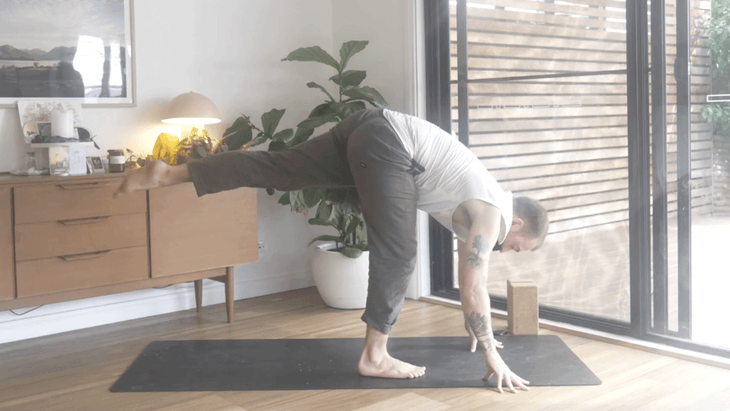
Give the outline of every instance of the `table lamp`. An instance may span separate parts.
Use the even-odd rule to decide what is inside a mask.
[[[205,124],[215,124],[221,122],[219,110],[211,100],[205,96],[191,91],[192,92],[181,94],[174,98],[171,103],[166,116],[162,121],[164,123],[177,125],[181,125],[181,136],[183,138],[189,134],[192,127],[198,127],[203,130]]]

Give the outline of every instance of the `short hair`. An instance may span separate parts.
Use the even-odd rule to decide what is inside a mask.
[[[532,198],[524,196],[514,197],[513,204],[513,215],[525,220],[527,233],[538,239],[538,247],[542,245],[548,232],[549,224],[549,220],[546,209],[536,200]]]

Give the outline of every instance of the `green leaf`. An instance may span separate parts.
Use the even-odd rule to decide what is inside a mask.
[[[328,202],[324,200],[320,201],[320,202],[316,212],[316,218],[325,220],[329,220],[330,217],[332,212],[332,205],[327,203]]]
[[[271,141],[270,145],[269,143],[268,151],[272,152],[276,152],[281,151],[287,149],[287,146],[285,142],[279,141]]]
[[[302,190],[289,191],[290,201],[290,207],[292,212],[300,212],[309,208],[305,206],[304,202]]]
[[[345,242],[344,241],[343,237],[338,237],[330,235],[320,235],[309,242],[308,246],[309,246],[315,242],[320,241],[333,241],[341,243]]]
[[[331,111],[335,114],[342,120],[346,118],[350,115],[358,111],[362,110],[366,108],[365,103],[361,101],[342,103],[330,102]]]
[[[350,108],[346,103],[334,102],[330,102],[330,108],[331,112],[335,114],[340,120],[343,120],[351,113]]]
[[[318,204],[322,197],[322,189],[316,188],[304,188],[306,189],[291,191],[289,192],[290,200],[290,207],[292,212],[300,212],[308,210]]]
[[[291,140],[287,142],[287,147],[292,147],[304,141],[308,140],[309,137],[313,135],[314,129],[310,128],[304,128],[298,127],[296,132],[294,136]]]
[[[345,246],[340,252],[347,257],[352,258],[354,259],[359,257],[362,255],[363,251],[357,248],[350,246]]]
[[[261,119],[263,127],[263,131],[266,136],[272,136],[280,121],[285,112],[285,109],[278,110],[273,108],[272,110],[262,115]]]
[[[329,110],[329,103],[327,102],[319,105],[312,110],[308,117],[310,117],[309,118],[322,116],[326,114]]]
[[[287,192],[282,195],[278,201],[278,204],[285,205],[290,205],[291,203],[290,198],[290,194]]]
[[[240,149],[245,144],[252,140],[252,129],[247,120],[243,117],[239,117],[229,128],[225,130],[221,143],[226,145],[229,151]]]
[[[333,206],[334,214],[334,221],[338,230],[342,231],[344,216],[341,206],[341,205],[337,204]]]
[[[362,221],[358,216],[351,214],[347,216],[348,221],[346,229],[345,231],[345,235],[348,236],[356,232],[357,229]]]
[[[329,65],[339,71],[340,71],[340,65],[331,55],[318,46],[311,46],[313,47],[300,48],[291,52],[288,56],[281,60],[284,61],[292,61],[313,62],[317,62]]]
[[[366,104],[362,101],[353,101],[346,103],[349,106],[352,113],[367,109],[366,108]]]
[[[334,97],[322,86],[318,84],[313,82],[309,82],[308,84],[307,82],[307,87],[312,88],[317,88],[324,92],[329,98],[331,101],[335,101]]]
[[[346,71],[341,74],[334,75],[329,79],[336,84],[344,88],[359,86],[362,81],[366,78],[366,71]]]
[[[365,100],[369,102],[374,106],[380,108],[388,108],[388,104],[379,92],[373,88],[365,86],[366,87],[358,87],[349,89],[343,91],[343,94],[354,99]]]
[[[364,247],[363,249],[364,251],[367,247],[366,225],[365,225],[364,221],[358,225],[356,233],[356,242]]]
[[[303,202],[307,209],[311,208],[318,204],[322,200],[323,196],[323,190],[319,188],[306,188],[302,190],[302,194]]]
[[[266,136],[259,134],[256,138],[252,140],[251,144],[252,146],[256,146],[262,144],[267,141],[268,138]]]
[[[201,146],[196,146],[196,151],[199,157],[202,158],[206,157],[207,154],[205,148]]]
[[[341,226],[338,228],[343,236],[347,239],[348,237],[348,233],[347,233],[351,225],[352,219],[351,220],[352,215],[346,214],[345,214],[343,218]]]
[[[334,223],[326,219],[315,218],[311,218],[307,221],[310,225],[325,226],[334,227]]]
[[[350,58],[357,53],[361,51],[368,45],[369,41],[350,41],[343,44],[340,50],[340,62],[339,66],[338,71],[343,71],[345,68]]]
[[[362,251],[364,251],[365,246],[363,245],[365,244],[361,244],[355,243],[357,244],[348,244],[345,246],[356,248]]]
[[[309,118],[299,123],[297,127],[304,129],[309,129],[313,130],[329,122],[338,122],[338,120],[335,116],[331,114],[327,114],[327,115]]]
[[[293,129],[287,129],[280,131],[275,134],[272,136],[272,140],[273,140],[277,142],[284,142],[289,140],[293,135],[294,134]]]

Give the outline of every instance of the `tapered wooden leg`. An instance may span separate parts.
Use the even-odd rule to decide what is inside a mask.
[[[202,307],[202,296],[203,290],[202,286],[203,282],[202,280],[195,280],[194,283],[195,296],[197,313],[198,311],[199,313]]]
[[[234,318],[234,267],[227,267],[226,270],[225,284],[226,300],[226,305],[228,321],[230,323],[232,323]]]

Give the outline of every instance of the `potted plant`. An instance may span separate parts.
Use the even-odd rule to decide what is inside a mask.
[[[312,262],[314,280],[326,304],[336,308],[364,308],[367,293],[368,249],[364,220],[360,217],[359,200],[355,188],[333,189],[308,188],[284,193],[280,196],[278,203],[289,206],[293,213],[304,213],[316,207],[315,217],[307,221],[312,225],[333,227],[338,235],[321,235],[310,241],[309,245],[321,241],[330,242],[316,247]],[[366,71],[346,70],[350,58],[367,47],[368,41],[352,41],[342,44],[339,61],[318,46],[297,49],[289,54],[283,61],[315,62],[333,67],[337,73],[328,79],[337,86],[337,92],[332,94],[323,86],[313,82],[307,83],[307,87],[322,91],[326,97],[325,101],[314,108],[306,119],[297,125],[295,133],[293,129],[275,131],[286,110],[274,109],[261,116],[261,127],[257,127],[247,115],[241,115],[225,132],[221,144],[224,149],[233,150],[255,146],[270,140],[268,151],[284,150],[309,139],[314,133],[315,129],[328,123],[338,123],[353,113],[365,109],[368,103],[374,107],[384,108],[388,107],[382,95],[374,88],[360,85],[366,77]],[[331,293],[348,292],[351,297]],[[274,190],[267,190],[271,196]]]
[[[713,103],[703,107],[701,113],[703,118],[707,120],[712,124],[713,132],[713,205],[716,211],[730,211],[730,144],[730,103]],[[711,69],[713,94],[730,94],[730,0],[713,0],[710,21],[704,26],[708,36],[706,44],[710,51],[712,62]]]
[[[340,235],[321,235],[310,241],[309,245],[319,241],[329,241],[335,243],[327,243],[316,246],[315,253],[312,258],[312,270],[315,283],[324,302],[330,307],[344,309],[359,309],[365,307],[367,293],[369,262],[369,254],[365,232],[364,221],[356,214],[347,210],[349,203],[339,204],[333,204],[326,201],[320,201],[315,217],[309,220],[309,224],[333,227]]]

